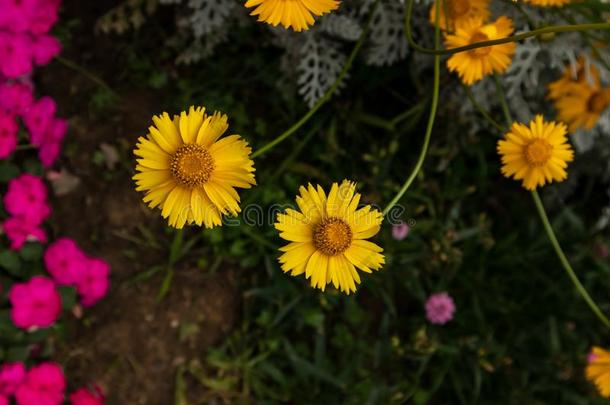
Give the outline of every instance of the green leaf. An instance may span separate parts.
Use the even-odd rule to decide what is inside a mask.
[[[42,258],[43,248],[40,243],[26,243],[23,247],[19,253],[22,258],[27,261],[37,261]]]
[[[21,275],[19,271],[21,267],[21,264],[17,253],[9,250],[4,250],[6,251],[0,252],[0,266],[6,270],[11,274],[16,276]]]
[[[62,303],[62,308],[65,310],[69,310],[76,305],[77,299],[77,293],[75,288],[66,286],[63,286],[58,289],[61,297]]]
[[[11,163],[7,162],[4,162],[0,163],[0,182],[4,183],[18,176],[20,172],[18,167],[15,165]]]

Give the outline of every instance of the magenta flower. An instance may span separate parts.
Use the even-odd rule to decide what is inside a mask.
[[[33,224],[38,225],[51,214],[51,209],[47,202],[47,189],[42,179],[31,174],[25,173],[9,182],[7,192],[4,197],[4,205],[7,212],[12,215],[20,218]]]
[[[0,366],[0,395],[5,396],[10,396],[14,394],[18,387],[24,379],[26,374],[25,366],[21,363],[5,363]]]
[[[45,65],[49,63],[52,59],[60,53],[62,47],[60,42],[54,37],[47,35],[40,35],[32,39],[32,50],[34,62],[38,65]]]
[[[0,71],[6,78],[17,78],[31,73],[33,68],[31,50],[31,41],[27,34],[12,33],[0,31]]]
[[[18,131],[18,126],[13,117],[7,114],[0,111],[0,159],[4,159],[10,156],[16,148],[18,141],[17,135]]]
[[[57,283],[61,285],[69,285],[76,286],[85,270],[88,260],[83,252],[79,248],[74,240],[67,238],[60,238],[50,245],[46,250],[44,254],[44,262],[47,270]]]
[[[7,397],[0,395],[0,405],[10,405],[10,403]]]
[[[39,146],[39,158],[44,166],[48,168],[53,165],[53,164],[58,157],[61,149],[61,143],[66,133],[68,126],[66,121],[62,119],[53,119],[50,124],[42,142]]]
[[[29,370],[23,383],[20,385],[15,394],[15,400],[18,405],[59,405],[63,403],[64,399],[64,393],[66,386],[66,381],[61,367],[55,363],[44,363],[33,367]]]
[[[47,33],[57,21],[59,8],[61,0],[28,0],[26,1],[37,3],[35,8],[30,11],[28,30],[32,33],[38,35]],[[23,0],[12,0],[18,2]]]
[[[431,295],[428,299],[425,305],[426,315],[427,319],[430,323],[442,325],[452,320],[455,310],[455,305],[453,300],[446,292],[442,292]]]
[[[95,385],[90,389],[84,386],[71,394],[69,398],[72,405],[103,405],[105,400],[103,392],[99,386]]]
[[[7,236],[11,243],[10,248],[16,251],[20,250],[26,242],[34,242],[47,243],[47,237],[45,231],[37,225],[19,217],[11,217],[4,221],[1,226],[2,230]]]
[[[404,240],[407,236],[410,230],[409,226],[401,221],[397,224],[393,225],[392,230],[392,235],[395,240],[400,241]]]
[[[6,82],[1,84],[0,85],[0,109],[5,111],[10,115],[16,116],[14,115],[22,116],[25,112],[34,102],[31,86],[18,82],[10,83]]]
[[[52,326],[55,322],[61,313],[61,298],[52,280],[42,276],[35,276],[27,282],[14,284],[10,290],[8,297],[12,306],[11,311],[11,318],[16,327],[27,330],[38,327],[45,328]]]
[[[77,283],[77,290],[81,297],[81,303],[86,307],[92,306],[105,296],[107,294],[109,287],[109,266],[103,259],[92,258],[94,259],[88,259],[81,275]]]
[[[56,110],[56,104],[52,98],[45,96],[36,101],[27,111],[23,118],[25,124],[30,134],[32,144],[39,147],[43,142],[49,126],[55,116]]]

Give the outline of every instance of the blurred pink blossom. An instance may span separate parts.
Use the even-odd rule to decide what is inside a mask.
[[[7,397],[0,395],[0,405],[10,405],[10,403]]]
[[[0,31],[0,71],[6,78],[17,78],[31,73],[33,67],[31,49],[31,39],[27,34],[17,33],[12,33],[4,31]]]
[[[54,37],[47,35],[42,35],[33,37],[31,43],[32,55],[34,62],[38,65],[45,65],[49,63],[52,59],[60,53],[62,47],[60,42]]]
[[[81,297],[81,303],[86,307],[92,306],[105,296],[107,294],[109,286],[109,266],[104,260],[96,258],[88,258],[77,283],[77,290]]]
[[[425,305],[426,315],[428,321],[433,324],[444,324],[452,320],[455,310],[455,305],[453,300],[446,292],[442,292],[431,295],[428,299]]]
[[[78,246],[74,240],[67,238],[60,238],[50,245],[46,250],[44,254],[44,262],[47,270],[58,284],[63,285],[69,285],[76,286],[80,280],[86,266],[88,260],[85,255]]]
[[[103,405],[105,400],[103,392],[99,386],[95,385],[90,389],[84,386],[71,394],[69,398],[72,405]]]
[[[392,235],[395,240],[400,241],[406,238],[409,232],[409,226],[405,223],[401,221],[397,224],[393,225],[392,230]]]
[[[24,83],[18,82],[5,82],[0,85],[0,109],[5,110],[10,115],[17,115],[22,116],[25,112],[34,102],[32,87]]]
[[[61,298],[56,288],[55,284],[51,279],[41,276],[36,276],[31,278],[28,282],[14,284],[9,292],[8,298],[12,306],[11,311],[11,318],[15,326],[27,330],[36,327],[47,328],[54,324],[61,312]]]
[[[42,179],[33,175],[26,173],[11,180],[8,185],[8,189],[4,197],[4,205],[7,212],[12,215],[23,219],[33,224],[38,225],[51,214],[51,210],[47,200],[47,189]]]
[[[20,385],[15,394],[16,403],[19,405],[61,405],[64,401],[66,382],[65,377],[61,368],[57,363],[43,363],[31,368],[26,375],[24,382]]]
[[[52,98],[45,96],[36,101],[27,111],[23,118],[26,126],[30,134],[32,144],[39,147],[43,142],[48,129],[55,116],[56,110],[56,103]]]
[[[16,122],[13,116],[3,113],[0,109],[0,159],[4,159],[10,156],[16,148],[18,141],[17,135],[18,131],[18,127]]]
[[[0,366],[0,395],[6,396],[10,396],[14,394],[18,387],[22,382],[26,374],[25,367],[23,363],[17,362],[19,363],[5,363]]]
[[[7,236],[11,243],[10,248],[17,251],[21,249],[26,242],[31,241],[36,241],[42,243],[47,243],[47,237],[45,231],[36,224],[30,222],[19,217],[10,217],[3,222],[1,226],[2,230]]]

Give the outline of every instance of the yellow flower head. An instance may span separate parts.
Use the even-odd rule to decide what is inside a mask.
[[[500,73],[505,72],[511,63],[516,46],[514,42],[479,48],[454,54],[447,60],[448,70],[457,72],[461,79],[466,85],[470,85],[495,72]],[[502,16],[492,23],[484,24],[481,18],[469,19],[457,25],[455,34],[445,34],[445,44],[448,49],[465,46],[475,43],[507,37],[513,33],[512,19]]]
[[[590,355],[588,364],[586,368],[586,376],[588,380],[594,383],[602,396],[606,397],[610,397],[610,352],[599,347],[593,347]]]
[[[571,0],[525,0],[525,2],[530,4],[534,6],[543,7],[561,7],[571,2]]]
[[[591,129],[595,126],[601,115],[610,105],[610,87],[603,88],[598,84],[592,85],[585,81],[570,87],[569,93],[559,98],[555,101],[555,107],[558,113],[558,118],[568,124],[571,131],[574,131],[580,128]]]
[[[471,18],[480,18],[484,21],[490,16],[489,5],[489,0],[441,0],[440,8],[439,25],[440,29],[445,30],[454,30],[455,26]],[[431,7],[429,16],[431,24],[435,24],[436,3],[435,1]]]
[[[548,87],[549,92],[548,99],[555,100],[572,92],[574,88],[584,84],[599,85],[600,76],[599,71],[594,65],[589,66],[589,70],[587,73],[587,65],[582,57],[578,59],[578,64],[574,70],[571,65],[567,65],[564,70],[562,77],[558,80],[550,83]]]
[[[331,282],[335,287],[348,294],[356,291],[356,284],[360,284],[360,277],[357,269],[368,273],[380,269],[385,262],[385,257],[380,253],[384,250],[373,243],[366,240],[379,233],[382,215],[379,211],[368,206],[358,209],[361,194],[355,193],[355,183],[344,180],[340,185],[333,183],[328,197],[320,186],[300,187],[300,195],[295,198],[301,212],[288,208],[284,214],[279,214],[275,226],[281,237],[291,243],[279,249],[283,252],[279,259],[283,271],[295,276],[305,273],[306,278],[311,278],[311,286],[323,290]]]
[[[133,177],[137,185],[136,190],[147,192],[143,199],[152,208],[158,207],[163,217],[168,219],[169,225],[179,228],[192,223],[209,228],[220,225],[223,214],[237,215],[240,210],[239,204],[240,199],[235,188],[249,188],[255,184],[253,162],[249,157],[251,150],[247,143],[238,134],[220,138],[228,127],[227,116],[216,112],[210,116],[206,115],[204,107],[192,108],[188,112],[184,112],[172,119],[167,113],[153,117],[154,126],[149,127],[149,134],[145,137],[140,137],[134,154],[138,156],[136,169],[138,173]]]
[[[245,7],[249,8],[256,7],[251,13],[251,15],[258,15],[258,21],[262,21],[275,26],[281,23],[284,28],[291,28],[295,31],[299,32],[303,30],[308,30],[310,26],[314,24],[314,20],[313,15],[320,16],[338,8],[341,1],[333,0],[247,0]]]
[[[553,181],[564,181],[567,177],[567,162],[573,161],[573,153],[571,146],[567,143],[566,126],[562,123],[549,122],[545,123],[541,115],[537,115],[534,120],[530,122],[529,127],[520,123],[514,123],[509,132],[505,135],[505,139],[498,142],[497,149],[502,161],[502,172],[505,177],[512,177],[516,180],[522,180],[522,185],[529,190],[533,190],[540,186]]]

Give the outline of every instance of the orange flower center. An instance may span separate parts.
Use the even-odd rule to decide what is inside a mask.
[[[479,42],[486,41],[490,40],[489,36],[481,31],[478,31],[474,34],[473,34],[470,40],[470,44],[478,43]],[[484,57],[488,55],[491,51],[491,46],[477,48],[471,51],[471,54],[477,57]]]
[[[213,158],[207,148],[196,144],[186,144],[179,148],[173,156],[170,165],[170,169],[173,176],[179,183],[186,187],[191,188],[199,186],[207,182],[213,171],[215,166]]]
[[[448,13],[451,18],[454,19],[461,17],[465,15],[469,12],[470,8],[469,0],[449,0],[447,4]]]
[[[525,148],[525,156],[527,161],[531,166],[540,167],[545,165],[552,156],[553,147],[546,140],[538,138],[528,144]]]
[[[351,245],[353,235],[350,226],[342,219],[335,217],[330,217],[323,220],[315,226],[313,233],[313,238],[314,246],[325,255],[332,256],[342,253]]]
[[[597,91],[591,95],[587,103],[587,107],[588,111],[596,114],[600,114],[607,108],[610,103],[609,91]]]

